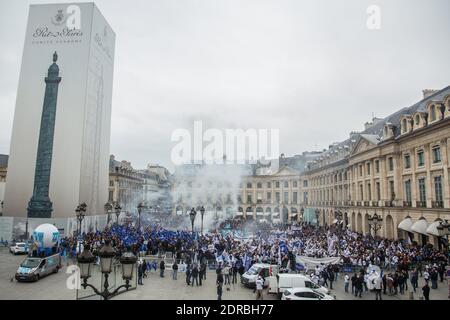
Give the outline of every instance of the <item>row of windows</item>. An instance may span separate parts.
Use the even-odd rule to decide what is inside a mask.
[[[258,182],[257,184],[256,182],[256,188],[260,189],[263,188],[263,184],[262,182]],[[284,188],[288,188],[289,186],[289,181],[283,181],[283,186]],[[248,189],[253,188],[253,184],[251,182],[247,182],[246,187]],[[280,188],[281,183],[279,182],[281,181],[275,181],[274,186],[275,184],[275,188]],[[293,188],[297,188],[298,186],[298,182],[296,181],[292,181],[292,186]],[[267,188],[272,188],[272,182],[267,182],[266,184]],[[241,187],[242,189],[242,184]]]
[[[434,146],[432,149],[432,158],[433,164],[440,163],[441,161],[441,155],[440,146]],[[417,167],[423,167],[425,164],[424,150],[420,148],[417,152]],[[404,168],[407,169],[411,168],[411,157],[409,153],[404,153]],[[394,161],[393,157],[388,157],[388,171],[394,171]],[[366,165],[366,174],[369,175],[371,174],[371,163],[367,162]],[[379,160],[375,160],[375,173],[379,174]],[[359,165],[359,176],[363,176],[363,165]]]

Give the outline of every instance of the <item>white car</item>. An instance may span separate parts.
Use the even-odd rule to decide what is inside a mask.
[[[16,242],[14,245],[10,246],[10,253],[17,254],[24,254],[28,253],[28,247],[26,243],[24,242]]]
[[[335,299],[331,296],[320,292],[318,292],[312,289],[304,287],[300,288],[298,288],[286,289],[283,293],[281,301],[282,300],[333,300]]]

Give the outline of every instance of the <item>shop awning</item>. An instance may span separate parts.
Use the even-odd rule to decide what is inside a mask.
[[[399,229],[409,232],[414,232],[411,229],[413,222],[411,218],[409,217],[407,217],[399,223],[398,228]]]
[[[441,221],[442,220],[438,220],[431,223],[426,230],[427,234],[435,236],[440,236],[437,228],[439,225]]]
[[[425,235],[428,235],[427,231],[428,225],[427,221],[423,218],[421,218],[412,225],[411,230],[414,232]]]
[[[257,211],[256,214],[258,216],[263,216],[264,214],[264,212],[262,211]]]
[[[243,216],[243,212],[238,212],[240,211],[236,212],[236,215],[239,216]]]

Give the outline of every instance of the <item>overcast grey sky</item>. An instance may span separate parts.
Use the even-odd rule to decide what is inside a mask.
[[[148,163],[159,163],[171,169],[170,152],[175,143],[170,141],[171,133],[177,128],[192,128],[194,120],[203,120],[205,126],[219,128],[280,128],[280,151],[289,156],[303,151],[324,148],[333,142],[345,139],[351,130],[361,130],[372,115],[383,117],[420,99],[423,88],[440,89],[450,84],[450,19],[450,0],[343,0],[339,1],[261,0],[97,0],[97,5],[116,33],[116,48],[112,114],[111,152],[119,159],[127,159],[136,167],[143,167]],[[0,153],[9,153],[9,149],[18,80],[29,4],[61,2],[48,0],[0,0]],[[366,25],[368,6],[373,4],[381,7],[381,30],[369,30]]]

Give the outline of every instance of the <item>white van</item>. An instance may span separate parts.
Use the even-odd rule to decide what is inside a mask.
[[[275,276],[278,272],[278,265],[273,265],[261,263],[257,263],[253,265],[252,264],[251,268],[244,273],[241,278],[241,283],[248,287],[255,287],[256,283],[257,276],[262,273],[262,275],[265,280],[264,285],[265,287],[269,285],[269,276]]]
[[[275,276],[269,277],[269,293],[278,294],[280,297],[286,289],[297,288],[309,288],[321,293],[326,294],[330,294],[330,290],[328,288],[318,285],[312,281],[309,277],[302,274],[279,273]]]
[[[61,257],[58,253],[50,256],[41,258],[42,257],[29,257],[24,260],[20,265],[15,275],[15,279],[18,281],[37,281],[41,278],[50,274],[55,273],[62,267],[61,262]]]

